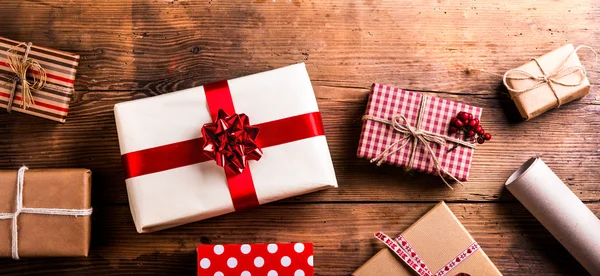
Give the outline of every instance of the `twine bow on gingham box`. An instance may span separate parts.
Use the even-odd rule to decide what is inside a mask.
[[[473,114],[474,118],[480,119],[482,108],[472,106],[404,90],[380,84],[373,84],[372,90],[363,122],[363,126],[357,154],[359,158],[366,158],[379,164],[384,163],[400,166],[408,170],[414,170],[452,179],[459,181],[467,181],[475,144],[463,140],[460,133],[449,134],[448,131],[451,118],[456,116],[461,110]],[[405,128],[409,131],[399,131]]]

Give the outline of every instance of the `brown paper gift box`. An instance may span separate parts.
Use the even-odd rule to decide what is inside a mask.
[[[554,83],[547,83],[529,91],[518,93],[508,90],[521,115],[525,120],[529,120],[545,112],[558,106],[558,96],[562,105],[582,97],[588,94],[590,88],[590,84],[585,74],[580,71],[577,71],[557,78],[560,82],[572,84],[580,84],[575,86],[567,86]],[[533,60],[517,68],[537,77],[545,74],[551,75],[562,67],[563,68],[582,65],[577,53],[572,53],[575,49],[572,44],[567,44],[538,58],[539,65]],[[506,85],[514,90],[526,90],[536,85],[540,81],[531,78],[523,79],[517,79],[506,77]],[[510,74],[515,77],[524,77],[523,74],[514,72]],[[556,91],[556,96],[552,90]],[[540,68],[543,68],[544,73]]]
[[[87,256],[89,247],[91,232],[91,223],[90,216],[71,216],[28,214],[21,213],[18,217],[18,252],[20,257],[46,257]],[[23,206],[30,208],[53,208],[76,209],[89,209],[91,205],[91,172],[86,169],[34,169],[25,171],[23,190]],[[0,213],[14,213],[17,184],[17,170],[13,171],[0,171]],[[11,257],[11,229],[12,219],[0,220],[0,257]]]
[[[36,91],[32,91],[34,105],[26,109],[22,108],[22,93],[20,84],[16,87],[12,110],[14,111],[24,113],[43,118],[64,123],[68,114],[69,106],[74,90],[74,83],[78,64],[80,57],[79,55],[43,47],[33,44],[28,55],[28,58],[38,62],[45,71],[47,75],[47,80],[45,86],[41,89]],[[14,84],[14,75],[9,66],[7,56],[7,52],[10,48],[19,44],[20,42],[0,37],[0,108],[6,109],[8,104],[10,94]],[[22,55],[25,53],[25,47],[18,48],[18,53]],[[29,75],[31,78],[31,69]]]
[[[442,201],[402,233],[416,252],[433,273],[443,267],[475,241],[443,201]],[[356,276],[411,276],[417,274],[412,270],[390,250],[386,248],[380,251],[351,275]],[[455,275],[461,273],[466,273],[472,276],[487,275],[485,276],[502,275],[481,248],[480,248],[446,275]]]

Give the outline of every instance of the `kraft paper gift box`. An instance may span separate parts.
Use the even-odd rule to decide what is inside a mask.
[[[464,140],[459,133],[452,134],[448,133],[451,118],[456,116],[461,111],[472,113],[474,118],[480,119],[482,109],[477,107],[425,95],[375,83],[372,87],[372,91],[368,103],[358,148],[357,157],[369,159],[373,162],[381,162],[435,175],[439,174],[431,154],[428,150],[426,145],[420,141],[413,143],[414,137],[409,137],[395,130],[393,124],[386,124],[366,117],[383,120],[392,121],[399,116],[405,116],[407,123],[398,118],[400,124],[407,124],[416,129],[430,132],[445,138],[446,143],[442,145],[431,142],[427,142],[431,148],[433,154],[441,167],[440,173],[445,177],[454,178],[463,182],[468,179],[471,162],[474,151],[474,143],[471,148],[457,144],[448,139]],[[396,147],[389,156],[379,159],[386,150],[396,142],[405,142]]]
[[[198,276],[212,276],[214,275],[231,276],[271,275],[310,276],[314,275],[313,252],[313,243],[273,243],[271,244],[237,244],[215,245],[199,245],[197,248],[198,264]]]
[[[0,108],[14,111],[64,123],[68,113],[70,101],[74,92],[74,82],[80,56],[78,55],[30,44],[28,52],[28,44],[0,37]],[[23,87],[22,82],[11,68],[9,59],[11,55],[21,62],[36,62],[42,68],[46,76],[45,84],[39,89],[32,89],[32,105],[28,107],[23,104]],[[34,65],[27,70],[27,81],[33,84],[33,76],[39,76],[40,69]],[[27,58],[23,59],[26,54]]]
[[[390,248],[384,248],[351,275],[356,276],[385,276],[434,275],[439,276],[446,275],[462,275],[467,274],[472,276],[487,275],[485,276],[502,275],[484,252],[443,201],[429,211],[394,240],[381,233],[377,233],[376,237]],[[424,267],[429,268],[429,273],[425,272]],[[414,270],[409,265],[415,266]]]
[[[571,44],[567,44],[538,58],[532,60],[515,69],[509,70],[504,76],[504,83],[510,94],[521,115],[525,120],[529,120],[549,110],[583,97],[588,94],[590,88],[590,84],[587,78],[585,69],[581,63],[577,53],[580,49],[592,49],[586,46],[580,46],[576,48]]]
[[[131,210],[138,233],[151,232],[213,217],[254,206],[331,187],[338,187],[315,96],[304,64],[297,64],[275,70],[144,99],[117,104],[114,108],[122,157],[126,172],[126,182]],[[203,125],[217,121],[224,124],[219,109],[231,115],[244,113],[248,117],[240,116],[237,123],[249,120],[249,125],[258,127],[258,135],[255,141],[246,141],[246,146],[255,143],[262,149],[262,156],[257,162],[255,154],[261,150],[254,149],[248,156],[247,166],[241,174],[233,173],[229,162],[224,169],[208,158],[203,132]],[[256,128],[247,126],[243,138],[252,137]],[[210,139],[221,136],[209,135]]]
[[[88,256],[91,233],[91,172],[86,169],[37,169],[27,170],[23,167],[18,171],[0,171],[0,257],[12,257],[16,259],[20,257],[55,257]],[[14,218],[18,208],[21,212]],[[12,227],[15,220],[17,228]],[[21,204],[17,203],[18,198]]]

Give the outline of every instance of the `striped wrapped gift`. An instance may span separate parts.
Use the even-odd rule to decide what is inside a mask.
[[[74,82],[79,59],[79,55],[69,53],[55,50],[34,45],[31,47],[27,57],[32,60],[37,62],[46,71],[46,84],[39,90],[32,91],[33,101],[33,105],[26,108],[23,107],[23,96],[22,87],[20,81],[15,81],[15,74],[11,69],[7,59],[8,50],[12,48],[18,55],[25,55],[26,47],[14,47],[22,42],[20,42],[0,37],[0,108],[7,108],[9,104],[14,85],[16,85],[12,106],[12,110],[64,123],[66,119],[71,98],[74,91]],[[27,73],[29,77],[39,72],[30,69]]]

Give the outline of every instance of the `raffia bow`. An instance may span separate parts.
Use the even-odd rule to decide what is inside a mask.
[[[14,101],[16,91],[19,81],[22,89],[22,108],[26,109],[35,104],[33,98],[32,91],[40,90],[45,86],[47,77],[44,69],[38,62],[32,59],[28,58],[29,53],[31,49],[32,43],[21,43],[12,47],[7,50],[7,57],[9,66],[14,75],[12,88],[10,91],[10,95],[7,107],[9,113],[12,109],[12,105]],[[27,74],[30,69],[34,71],[30,82],[27,78]],[[22,56],[19,52],[19,48],[26,47]]]
[[[444,176],[447,176],[462,185],[464,184],[454,176],[445,170],[436,156],[431,146],[432,143],[442,146],[449,142],[471,148],[475,148],[475,144],[471,143],[452,137],[424,130],[419,128],[419,122],[424,110],[425,103],[430,98],[423,96],[419,108],[417,118],[417,122],[415,126],[410,125],[407,118],[401,114],[394,115],[392,120],[388,120],[370,115],[364,115],[362,120],[370,120],[392,126],[394,130],[402,134],[402,138],[389,145],[380,153],[374,158],[369,161],[375,163],[379,166],[390,156],[394,154],[412,141],[412,148],[408,162],[404,168],[407,172],[413,169],[412,165],[414,158],[415,152],[419,143],[423,144],[430,159],[433,163],[433,165],[440,177],[448,187],[452,188]]]
[[[525,70],[519,69],[512,69],[507,71],[503,76],[503,83],[507,89],[511,92],[511,99],[522,93],[534,90],[542,86],[547,84],[557,99],[557,107],[561,106],[562,102],[553,85],[559,85],[569,87],[575,87],[580,85],[586,80],[587,73],[584,67],[579,65],[565,67],[566,62],[581,49],[588,49],[592,51],[595,57],[595,63],[598,63],[598,53],[592,48],[585,45],[580,45],[575,50],[570,53],[556,70],[552,72],[546,73],[544,69],[536,58],[532,59],[539,68],[542,73],[541,75],[535,76]],[[527,80],[527,78],[538,82],[529,87],[524,89],[516,89],[507,82],[507,80]],[[564,77],[578,72],[582,75],[578,82],[571,83],[560,80]]]

